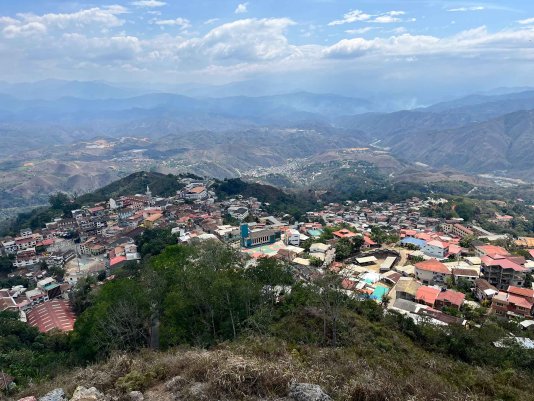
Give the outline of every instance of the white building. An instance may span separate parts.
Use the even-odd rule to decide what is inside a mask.
[[[300,234],[299,230],[291,229],[286,231],[285,236],[285,244],[288,245],[292,245],[298,247],[300,244]]]
[[[448,244],[442,242],[438,240],[428,241],[421,249],[424,254],[431,257],[439,259],[444,259],[448,252]]]

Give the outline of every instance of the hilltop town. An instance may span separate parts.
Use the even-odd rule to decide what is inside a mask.
[[[370,298],[386,308],[413,318],[415,322],[429,321],[439,325],[469,325],[476,315],[478,324],[486,314],[519,321],[524,328],[533,328],[534,295],[531,273],[534,268],[534,238],[523,237],[514,241],[506,235],[494,234],[474,225],[466,225],[461,218],[449,220],[426,216],[425,211],[446,203],[447,199],[427,199],[411,198],[399,203],[354,201],[324,205],[321,210],[307,212],[299,222],[288,214],[272,215],[268,213],[269,204],[241,195],[219,198],[210,181],[181,177],[180,189],[173,196],[160,197],[147,187],[145,193],[122,196],[102,202],[87,204],[34,230],[24,228],[17,237],[7,237],[1,240],[3,258],[13,265],[0,293],[0,311],[18,312],[22,320],[44,332],[73,330],[76,317],[71,305],[72,291],[81,280],[92,276],[98,284],[114,279],[115,272],[141,262],[143,250],[137,248],[144,233],[158,230],[167,233],[175,243],[222,242],[239,251],[250,265],[263,258],[274,258],[290,265],[294,275],[305,283],[327,274],[333,274],[340,278],[340,291],[355,299]],[[530,340],[525,346],[534,347]]]

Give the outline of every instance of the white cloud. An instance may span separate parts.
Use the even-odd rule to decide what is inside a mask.
[[[472,6],[468,7],[461,7],[449,9],[446,11],[451,12],[461,12],[478,11],[482,11],[486,9],[484,6]]]
[[[131,3],[129,4],[131,4],[138,7],[149,7],[147,8],[160,7],[164,6],[168,3],[162,1],[154,0],[141,0],[139,1],[135,1]]]
[[[183,31],[190,23],[186,18],[164,19],[152,19],[151,24],[162,26],[175,26],[183,29],[167,29],[154,36],[131,32],[132,26],[124,20],[127,11],[123,6],[89,8],[75,13],[34,15],[26,14],[0,18],[0,76],[33,78],[35,71],[45,75],[69,78],[89,76],[104,78],[113,70],[121,80],[125,72],[144,74],[144,78],[164,80],[178,75],[202,79],[204,75],[241,79],[245,74],[270,73],[305,70],[331,71],[335,68],[373,68],[378,65],[385,65],[392,60],[409,61],[419,67],[425,63],[451,65],[458,60],[482,60],[483,65],[491,65],[494,60],[505,63],[534,61],[534,26],[525,24],[512,29],[491,32],[483,26],[446,37],[407,34],[403,28],[392,25],[390,30],[369,23],[379,16],[353,12],[344,19],[357,19],[370,24],[346,30],[346,38],[328,46],[320,44],[298,45],[292,42],[287,32],[295,22],[287,18],[249,18],[212,26],[207,34],[191,32],[184,36]],[[392,11],[380,15],[398,19],[404,15],[401,11]],[[368,39],[354,36],[372,31],[378,36]]]
[[[209,19],[205,21],[204,22],[205,25],[210,25],[215,23],[219,21],[219,18],[211,18],[213,19]]]
[[[272,19],[245,19],[225,24],[215,28],[194,44],[195,48],[200,50],[205,54],[212,58],[223,60],[268,60],[283,57],[289,55],[293,48],[289,43],[284,33],[287,27],[296,24],[291,19],[285,18],[276,18]]]
[[[400,11],[394,10],[383,13],[377,14],[368,14],[360,10],[352,10],[345,14],[342,19],[338,20],[331,21],[328,25],[333,26],[357,22],[363,22],[384,24],[402,22],[401,16],[405,15],[405,11]]]
[[[360,28],[347,30],[344,32],[351,35],[360,34],[364,34],[376,29],[378,29],[378,27],[362,27],[364,28]]]
[[[70,30],[74,31],[81,30],[107,29],[121,26],[126,22],[118,16],[127,13],[127,8],[117,5],[100,8],[96,7],[71,13],[51,13],[40,15],[25,13],[17,14],[17,18],[3,17],[0,21],[5,26],[2,31],[6,37],[11,39],[20,36],[26,37],[43,33],[52,30],[58,30],[63,31]]]
[[[249,3],[247,2],[243,3],[239,3],[234,12],[236,14],[240,14],[247,13],[248,11],[248,7]]]
[[[519,24],[526,25],[534,24],[534,17],[532,18],[531,18],[520,20],[518,22]]]
[[[345,14],[344,13],[343,19],[331,21],[328,25],[331,26],[339,25],[356,22],[361,21],[365,21],[369,20],[372,16],[363,12],[364,11],[358,10],[352,10]]]
[[[159,20],[153,20],[153,23],[157,25],[164,26],[178,26],[182,29],[186,29],[190,27],[191,27],[190,21],[189,20],[184,18],[179,17],[175,19]]]
[[[31,22],[23,25],[18,24],[14,24],[6,26],[2,31],[6,38],[11,39],[17,37],[27,37],[37,35],[41,35],[46,33],[47,29],[45,25],[39,22]]]
[[[356,58],[368,55],[397,56],[416,56],[433,55],[471,57],[476,54],[498,55],[498,57],[508,57],[512,55],[516,57],[533,57],[531,43],[534,39],[534,29],[505,30],[494,33],[489,33],[484,25],[477,28],[461,32],[453,36],[442,38],[430,36],[403,34],[386,38],[376,38],[368,40],[362,38],[344,39],[329,47],[323,49],[323,56],[329,58]]]

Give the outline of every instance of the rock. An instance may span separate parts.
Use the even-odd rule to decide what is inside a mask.
[[[209,394],[209,386],[207,383],[195,382],[189,388],[189,394],[193,399],[200,400],[206,400],[210,399]]]
[[[61,388],[56,388],[48,393],[44,396],[39,398],[39,401],[67,401],[67,398],[63,389]]]
[[[29,397],[22,398],[17,401],[37,401],[36,397],[32,396],[27,396]]]
[[[86,388],[82,386],[78,386],[75,391],[70,401],[102,401],[106,400],[106,397],[94,387]]]
[[[306,383],[292,383],[289,391],[289,395],[293,400],[298,401],[332,401],[331,397],[326,394],[320,386],[314,384]]]
[[[129,397],[131,401],[144,401],[144,394],[139,391],[132,391],[129,393]]]
[[[171,392],[175,392],[179,390],[184,386],[186,381],[185,380],[182,376],[175,376],[166,382],[164,386],[167,391]]]

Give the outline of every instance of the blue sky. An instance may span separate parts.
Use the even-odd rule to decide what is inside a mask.
[[[117,82],[172,84],[192,82],[216,84],[255,79],[273,80],[303,89],[338,92],[360,90],[368,94],[374,90],[383,93],[408,91],[414,94],[427,91],[464,93],[502,86],[534,86],[534,0],[483,1],[409,0],[396,1],[300,0],[251,0],[247,2],[219,0],[68,1],[41,1],[18,0],[0,2],[0,73],[3,80],[15,82],[51,78],[90,80],[95,79]]]

